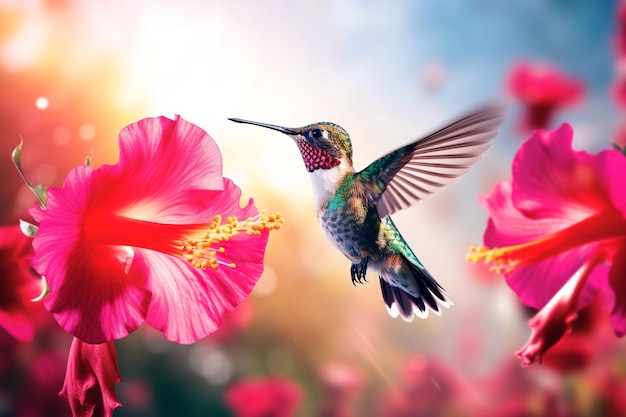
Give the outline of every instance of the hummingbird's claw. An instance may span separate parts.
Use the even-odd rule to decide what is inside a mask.
[[[365,256],[367,257],[362,258],[359,263],[353,263],[351,266],[351,276],[352,282],[356,287],[356,283],[362,284],[363,280],[367,283],[366,274],[369,257]]]

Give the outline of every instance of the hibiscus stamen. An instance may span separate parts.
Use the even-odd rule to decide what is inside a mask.
[[[236,264],[231,262],[226,262],[219,260],[217,256],[225,252],[225,248],[219,244],[226,242],[240,233],[244,232],[248,235],[260,235],[263,230],[277,230],[281,228],[284,220],[280,212],[268,215],[263,211],[258,215],[241,221],[235,216],[228,216],[224,222],[222,216],[216,215],[211,223],[202,229],[202,233],[198,236],[181,242],[182,257],[190,263],[193,267],[204,270],[208,269],[217,270],[220,264],[232,268],[236,268]]]
[[[241,221],[234,215],[224,218],[220,215],[215,215],[213,221],[207,224],[180,225],[149,222],[117,216],[108,216],[97,215],[87,216],[85,223],[85,234],[90,242],[95,243],[144,248],[153,250],[183,258],[196,268],[204,270],[209,269],[216,270],[220,264],[232,268],[236,268],[236,264],[217,259],[226,251],[222,244],[244,232],[251,236],[260,235],[265,230],[279,230],[285,221],[280,212],[269,215],[263,210],[260,214]],[[130,267],[127,261],[126,270]]]
[[[567,228],[526,243],[499,248],[471,247],[465,259],[475,262],[482,260],[490,266],[490,270],[497,273],[508,273],[513,271],[517,266],[540,262],[558,255],[568,250],[584,245],[604,240],[623,237],[626,233],[626,222],[620,213],[610,211],[596,214]]]

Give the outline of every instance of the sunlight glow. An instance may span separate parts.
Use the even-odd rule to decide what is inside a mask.
[[[47,109],[49,106],[49,101],[46,97],[40,96],[42,97],[38,97],[35,101],[35,105],[38,109],[43,110]]]
[[[42,14],[36,13],[29,16],[29,18],[21,25],[12,38],[0,45],[0,65],[11,71],[19,71],[31,65],[40,55],[44,47],[49,29],[49,23]]]

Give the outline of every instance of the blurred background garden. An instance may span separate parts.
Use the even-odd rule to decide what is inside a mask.
[[[266,253],[266,267],[251,296],[225,319],[219,331],[192,345],[175,345],[147,326],[116,344],[122,381],[115,387],[122,405],[113,416],[261,416],[254,407],[275,410],[263,416],[626,416],[626,346],[607,323],[607,306],[599,299],[584,311],[570,333],[545,355],[543,363],[522,368],[516,353],[531,334],[526,322],[533,312],[522,306],[501,277],[465,260],[469,246],[480,246],[488,215],[477,202],[498,181],[509,178],[512,156],[535,127],[555,128],[565,121],[575,128],[574,148],[595,153],[625,139],[626,59],[620,60],[620,42],[626,42],[626,9],[616,0],[476,0],[368,1],[345,0],[195,1],[0,0],[0,207],[0,225],[16,224],[37,201],[9,159],[12,149],[24,140],[23,168],[33,183],[60,186],[67,172],[90,157],[94,166],[117,163],[119,130],[144,117],[178,115],[208,131],[222,150],[225,176],[233,179],[259,208],[283,212],[286,225],[270,237]],[[439,316],[407,323],[387,315],[375,274],[368,275],[369,284],[352,286],[349,262],[331,246],[317,223],[310,182],[296,147],[283,134],[230,123],[230,116],[289,126],[332,120],[351,133],[356,168],[360,170],[376,158],[428,132],[477,105],[495,97],[510,101],[504,126],[482,162],[448,190],[392,217],[414,251],[448,292],[455,305]],[[0,416],[70,416],[67,402],[59,396],[71,340],[39,304],[32,303],[33,340],[20,342],[0,327]],[[534,70],[546,76],[538,92],[528,93],[521,80]]]

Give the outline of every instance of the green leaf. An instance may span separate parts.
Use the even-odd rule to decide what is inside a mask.
[[[19,221],[20,223],[20,229],[24,235],[31,238],[35,237],[36,234],[38,230],[38,226],[34,225],[30,223],[20,219]]]
[[[41,184],[39,184],[30,189],[36,194],[42,208],[45,209],[47,206],[47,186],[45,186]]]
[[[31,190],[34,192],[38,199],[42,209],[46,209],[46,200],[47,194],[46,189],[43,185],[33,186],[26,177],[22,169],[21,162],[22,149],[24,141],[20,140],[20,144],[12,151],[12,160],[18,171],[18,172],[23,180]]]

